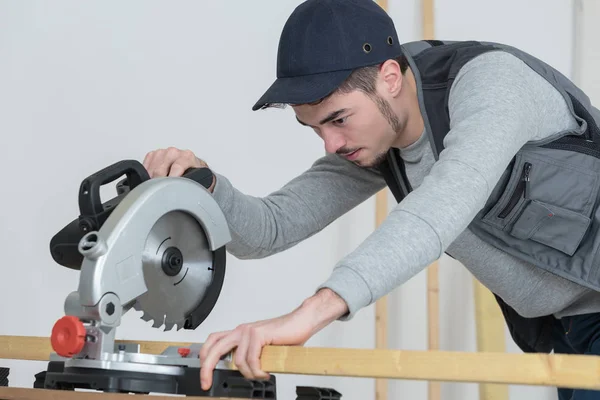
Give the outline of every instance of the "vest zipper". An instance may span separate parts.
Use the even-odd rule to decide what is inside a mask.
[[[528,162],[526,162],[523,167],[519,183],[516,187],[511,196],[508,203],[498,216],[500,218],[505,218],[514,208],[518,203],[521,197],[528,198],[530,175],[532,164]]]

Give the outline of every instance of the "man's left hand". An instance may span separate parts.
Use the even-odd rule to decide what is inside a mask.
[[[237,348],[234,354],[234,361],[238,369],[246,378],[261,380],[269,378],[269,374],[263,371],[260,364],[260,357],[263,347],[267,345],[302,345],[311,337],[330,323],[347,313],[348,309],[345,302],[339,296],[329,289],[322,289],[313,296],[304,301],[301,306],[290,313],[276,318],[241,325],[233,330],[215,333],[210,335],[202,346],[200,353],[201,372],[200,377],[202,390],[207,390],[211,387],[214,368],[222,356]]]

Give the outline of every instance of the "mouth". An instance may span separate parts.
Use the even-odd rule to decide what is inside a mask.
[[[346,159],[351,160],[355,160],[358,156],[360,153],[361,149],[360,148],[350,153],[342,154]]]

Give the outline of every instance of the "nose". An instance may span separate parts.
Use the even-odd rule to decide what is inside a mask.
[[[327,129],[321,129],[321,135],[325,145],[325,150],[329,153],[335,153],[339,149],[345,146],[346,142],[342,134],[333,130]]]

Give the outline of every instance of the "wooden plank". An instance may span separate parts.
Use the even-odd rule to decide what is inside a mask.
[[[79,391],[57,390],[39,389],[10,387],[0,387],[0,399],[3,400],[125,400],[132,399],[131,395],[123,393],[93,392],[89,391]],[[157,395],[135,395],[135,399],[154,400],[171,400],[179,398],[175,396]],[[184,399],[195,400],[206,400],[208,397],[190,396],[185,396]],[[241,400],[241,399],[218,397],[211,397],[211,399],[219,400]]]
[[[41,360],[43,361],[48,360],[50,354],[54,352],[51,346],[49,337],[25,336],[0,336],[0,359]],[[178,342],[142,341],[122,340],[117,340],[114,342],[123,344],[132,343],[136,343],[140,344],[140,352],[152,354],[161,354],[168,346],[180,346],[182,347],[189,346],[193,343]]]
[[[524,354],[502,353],[394,350],[326,348],[291,346],[268,346],[263,349],[260,362],[264,369],[272,373],[282,373],[355,377],[464,382],[480,382],[595,389],[600,389],[600,356],[551,354]]]
[[[392,379],[398,379],[480,383],[514,384],[593,389],[600,390],[600,356],[552,354],[524,354],[481,352],[421,351],[378,349],[363,349],[329,348],[294,346],[264,346],[261,355],[261,368],[270,373],[275,373]],[[47,348],[48,338],[32,337],[0,337],[0,358],[21,359],[26,355],[24,359],[46,361],[49,353]],[[182,343],[132,341],[140,344],[142,349],[154,354],[171,345],[184,345]],[[38,349],[37,353],[29,349]]]
[[[492,293],[475,278],[473,277],[476,323],[477,350],[481,352],[497,352],[502,353],[506,351],[504,330],[505,322],[503,316],[495,298]],[[493,384],[479,384],[479,390],[480,400],[509,400],[509,389],[508,385]]]

